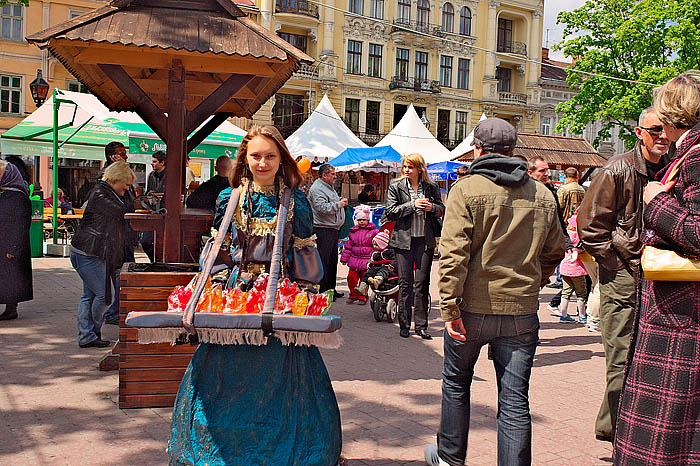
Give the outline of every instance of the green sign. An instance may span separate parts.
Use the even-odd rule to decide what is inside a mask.
[[[154,138],[140,137],[134,135],[130,135],[129,140],[129,154],[134,154],[151,155],[157,151],[161,151],[166,152],[167,146],[164,142],[159,139]],[[238,147],[215,144],[208,144],[205,142],[197,146],[194,150],[189,153],[190,157],[215,159],[225,154],[231,159],[236,153]]]

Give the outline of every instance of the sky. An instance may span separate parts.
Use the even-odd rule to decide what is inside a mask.
[[[556,60],[563,60],[568,61],[561,52],[551,52],[551,45],[562,40],[563,24],[556,24],[556,18],[558,13],[562,11],[571,11],[583,5],[586,0],[545,0],[544,7],[544,21],[542,42],[544,47],[550,47],[550,58]]]

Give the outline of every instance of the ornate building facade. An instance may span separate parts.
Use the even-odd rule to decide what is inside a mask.
[[[325,92],[348,126],[370,145],[389,132],[412,103],[420,115],[424,113],[431,132],[449,148],[460,142],[473,128],[483,113],[507,119],[522,131],[536,133],[540,126],[540,72],[543,0],[329,0],[319,3],[302,0],[256,0],[257,11],[250,12],[260,23],[316,59],[315,63],[297,72],[276,95],[253,117],[253,122],[274,123],[290,133],[304,121],[309,112]]]

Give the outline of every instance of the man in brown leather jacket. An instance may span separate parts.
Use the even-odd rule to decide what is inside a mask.
[[[661,123],[651,107],[641,112],[635,132],[639,140],[633,150],[612,157],[604,167],[595,175],[579,209],[578,222],[578,232],[585,249],[594,257],[599,266],[601,303],[600,308],[600,324],[606,359],[606,374],[607,386],[595,425],[596,439],[613,441],[624,368],[632,330],[636,296],[635,281],[638,275],[642,244],[641,240],[643,203],[643,192],[646,185],[669,160],[667,154],[670,142],[666,137]]]

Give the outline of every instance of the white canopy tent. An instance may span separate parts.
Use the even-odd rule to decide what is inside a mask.
[[[367,148],[368,146],[362,141],[346,126],[333,107],[326,94],[305,122],[292,134],[285,141],[293,158],[300,156],[312,159],[317,155],[322,162],[326,156],[331,160],[348,148]]]
[[[412,153],[418,153],[422,155],[427,164],[450,160],[451,154],[429,131],[421,121],[412,104],[411,104],[402,118],[399,122],[376,146],[391,146],[403,156]]]
[[[458,157],[472,150],[473,146],[473,141],[474,129],[472,129],[468,136],[457,146],[451,151],[451,161]],[[479,122],[484,120],[488,117],[483,113],[479,120]]]

